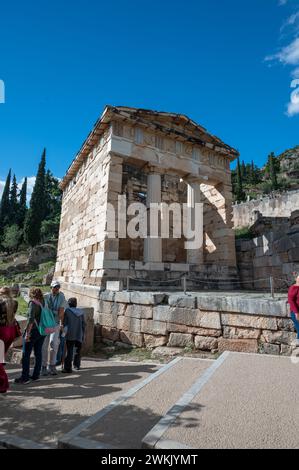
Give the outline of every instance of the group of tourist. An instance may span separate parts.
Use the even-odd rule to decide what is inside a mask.
[[[65,297],[61,290],[59,281],[53,281],[51,285],[51,293],[44,295],[40,288],[32,287],[29,292],[28,316],[27,325],[23,334],[22,365],[22,373],[20,377],[15,379],[15,383],[25,385],[40,378],[40,373],[44,376],[58,374],[56,367],[62,365],[61,373],[72,373],[73,367],[79,371],[81,363],[81,349],[84,338],[85,326],[84,314],[81,309],[77,309],[77,298],[70,298],[67,303]],[[4,350],[3,358],[0,357],[0,394],[5,394],[9,387],[8,379],[4,367],[4,358],[10,346],[21,333],[16,317],[18,303],[12,296],[9,287],[0,288],[0,353],[1,345]],[[54,320],[54,327],[49,334],[41,334],[39,326],[44,309],[51,310]],[[30,376],[30,358],[33,350],[35,361],[33,372]]]

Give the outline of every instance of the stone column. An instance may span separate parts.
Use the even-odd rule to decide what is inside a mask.
[[[148,235],[150,232],[150,217],[149,208],[151,203],[161,203],[161,174],[157,172],[154,168],[151,168],[148,174],[147,179],[147,197],[148,219]],[[151,238],[148,236],[144,241],[144,262],[162,262],[162,238]],[[157,226],[155,231],[159,234],[159,227]],[[159,221],[160,219],[160,213],[159,215]]]
[[[194,211],[195,203],[202,203],[202,193],[200,187],[200,182],[191,182],[187,181],[187,206],[192,208],[191,213],[191,221],[192,225],[191,226],[194,230]],[[199,249],[187,249],[187,262],[190,264],[203,265],[203,246]]]

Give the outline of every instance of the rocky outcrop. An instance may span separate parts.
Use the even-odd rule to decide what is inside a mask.
[[[56,259],[56,253],[57,251],[55,246],[48,244],[43,244],[32,248],[29,254],[28,263],[32,265],[38,265],[45,262],[52,261]]]

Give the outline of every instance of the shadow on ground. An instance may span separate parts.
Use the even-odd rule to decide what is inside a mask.
[[[128,389],[147,376],[157,370],[156,365],[114,365],[110,364],[104,365],[87,367],[73,374],[63,374],[53,377],[46,377],[37,382],[22,386],[11,383],[10,391],[5,397],[1,397],[0,406],[0,431],[38,442],[55,446],[57,440],[87,418],[97,412],[112,401],[124,391]],[[13,380],[20,373],[11,370],[8,377]]]

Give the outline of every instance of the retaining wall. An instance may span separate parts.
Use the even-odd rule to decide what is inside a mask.
[[[289,314],[289,310],[286,298],[282,296],[274,300],[261,294],[191,293],[187,295],[144,292],[117,292],[105,291],[99,294],[98,303],[98,311],[95,315],[95,342],[105,342],[109,345],[123,343],[152,349],[162,346],[185,348],[186,347],[204,351],[221,352],[225,350],[283,355],[290,355],[292,351],[291,343],[296,337]]]

